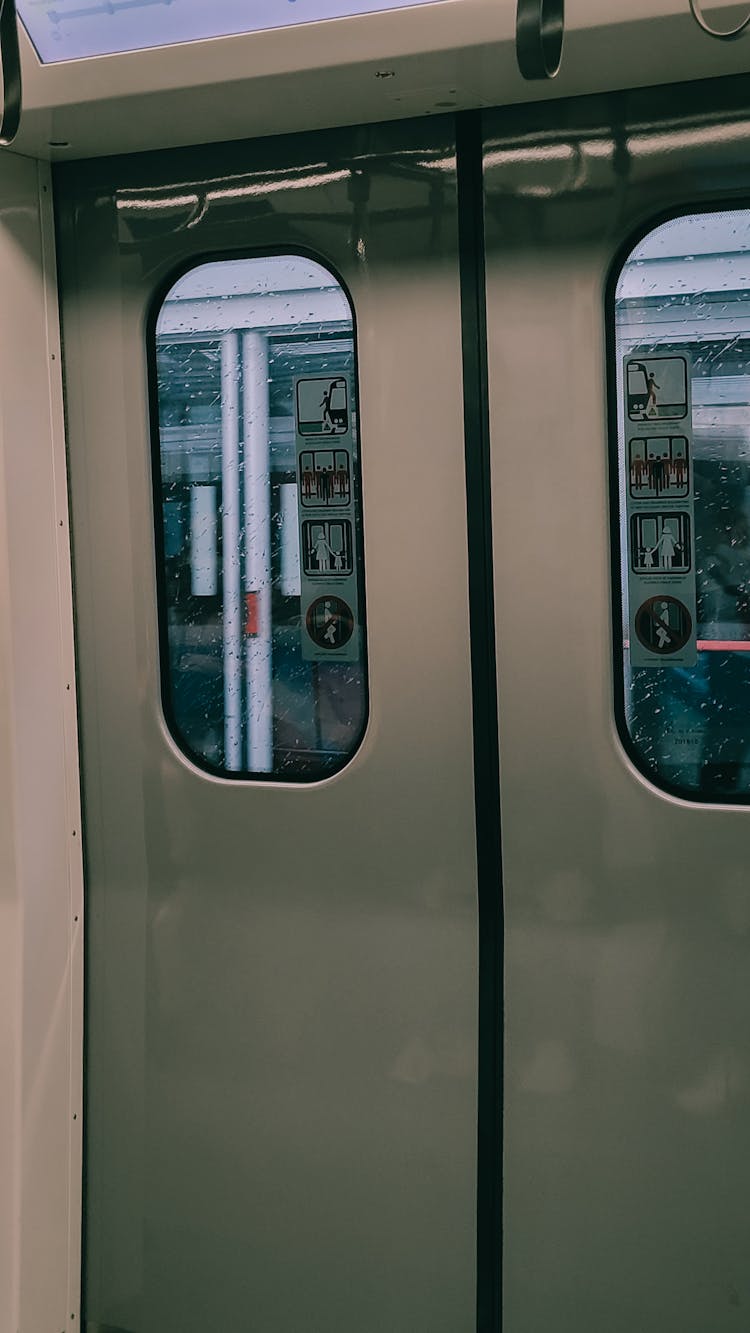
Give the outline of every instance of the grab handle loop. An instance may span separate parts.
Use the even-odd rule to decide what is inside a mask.
[[[553,79],[560,69],[564,32],[564,0],[518,0],[516,30],[516,50],[518,66],[523,78],[530,81]]]
[[[2,118],[0,122],[0,146],[8,146],[16,137],[20,125],[22,98],[21,69],[18,34],[18,26],[15,0],[0,0],[0,63],[2,70],[3,95],[2,100]]]
[[[733,41],[740,37],[750,26],[750,13],[735,27],[727,31],[721,31],[713,28],[706,19],[701,6],[701,0],[689,0],[690,8],[693,17],[702,30],[711,37],[724,41]]]

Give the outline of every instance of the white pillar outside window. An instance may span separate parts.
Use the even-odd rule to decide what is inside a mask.
[[[283,597],[299,597],[301,593],[298,506],[298,487],[296,483],[285,483],[280,486],[279,530],[280,560],[280,592]]]
[[[193,596],[204,597],[215,596],[218,590],[218,563],[217,552],[218,540],[217,489],[215,485],[194,484],[190,490],[190,541],[191,563],[191,591]]]
[[[239,405],[240,371],[239,336],[235,331],[222,335],[221,354],[222,445],[222,549],[224,697],[225,769],[238,772],[242,767],[242,607],[241,591]]]
[[[273,767],[273,689],[272,674],[270,482],[268,349],[266,336],[250,330],[242,334],[244,475],[243,493],[244,529],[245,649],[246,767],[253,772],[270,772]]]

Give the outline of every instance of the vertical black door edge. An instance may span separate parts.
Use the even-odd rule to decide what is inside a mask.
[[[503,931],[500,793],[491,500],[486,315],[484,214],[481,112],[469,110],[456,116],[457,174],[469,576],[475,808],[478,874],[479,958],[479,1023],[477,1200],[477,1333],[499,1333],[502,1321],[502,1175]]]

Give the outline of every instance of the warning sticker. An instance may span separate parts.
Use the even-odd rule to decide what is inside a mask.
[[[352,392],[348,374],[334,376],[296,379],[294,386],[296,435],[301,602],[300,634],[303,660],[356,662],[360,656],[358,567],[356,555],[357,530],[354,485],[355,438],[351,416]]]
[[[337,519],[325,521],[306,521],[301,524],[301,554],[304,573],[310,577],[348,576],[353,572],[352,525],[348,520]]]
[[[689,493],[689,457],[687,436],[681,435],[656,437],[649,436],[632,438],[629,442],[629,484],[630,496],[635,499],[686,498]]]
[[[349,432],[349,405],[346,377],[340,376],[333,378],[321,378],[299,379],[296,384],[296,417],[298,433],[303,436],[343,435]]]
[[[626,367],[627,418],[631,421],[662,419],[684,419],[688,412],[688,384],[687,361],[684,356],[670,357],[655,357],[644,360],[629,358]]]
[[[352,638],[355,623],[353,611],[347,603],[335,595],[327,594],[316,598],[307,609],[305,616],[305,624],[308,635],[317,647],[329,652],[345,647]]]
[[[691,526],[689,514],[681,512],[643,511],[635,514],[630,518],[631,552],[631,568],[635,573],[661,575],[665,572],[676,573],[687,573],[691,568]]]
[[[351,500],[351,469],[349,452],[343,449],[330,450],[302,450],[299,459],[299,484],[302,508],[347,507]]]
[[[623,406],[624,433],[622,469],[622,491],[626,512],[623,540],[628,545],[628,588],[630,660],[634,667],[692,666],[697,661],[694,501],[692,463],[691,357],[687,354],[664,357],[635,353],[625,358],[623,368]],[[682,421],[677,433],[654,431],[654,420],[671,418]]]
[[[693,617],[687,606],[680,600],[667,594],[660,594],[648,599],[636,611],[634,620],[636,635],[642,646],[652,653],[665,657],[680,652],[690,640],[693,630]]]

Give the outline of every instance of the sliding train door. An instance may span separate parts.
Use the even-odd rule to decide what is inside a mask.
[[[459,270],[453,125],[440,121],[70,165],[57,178],[78,645],[87,888],[85,1309],[88,1329],[142,1333],[280,1333],[351,1328],[361,1333],[456,1333],[476,1323],[477,918]]]
[[[504,1326],[512,1333],[606,1329],[611,1333],[703,1333],[739,1327],[750,1298],[748,1275],[750,1164],[750,879],[750,472],[748,465],[750,226],[750,118],[746,87],[728,83],[602,98],[494,113],[485,119],[488,329],[506,946]]]

